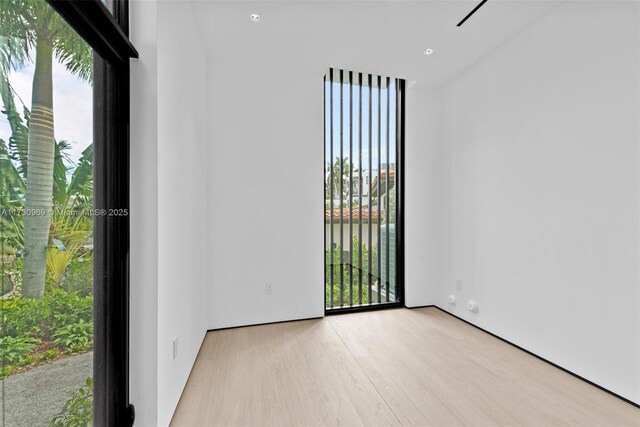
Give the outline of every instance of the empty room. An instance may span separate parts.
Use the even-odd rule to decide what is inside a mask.
[[[1,368],[2,426],[122,426],[640,426],[640,2],[605,0],[320,1],[116,0],[3,0],[0,9],[0,148],[2,227]]]

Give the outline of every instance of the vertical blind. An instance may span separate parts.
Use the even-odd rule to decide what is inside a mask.
[[[404,80],[331,68],[324,78],[325,150],[325,301],[327,310],[364,307],[385,304],[398,304],[402,302],[403,263],[402,238],[402,153],[404,134]]]

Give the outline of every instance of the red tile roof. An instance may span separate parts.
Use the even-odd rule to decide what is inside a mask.
[[[386,187],[387,173],[385,168],[380,171],[380,179],[382,190],[382,196],[384,196],[386,192]],[[372,184],[372,193],[371,191],[372,196],[377,197],[378,187],[378,177],[379,176],[375,175]],[[394,187],[395,183],[395,170],[391,169],[389,172],[389,185],[390,189]]]
[[[334,223],[338,222],[339,224],[341,217],[341,208],[337,208],[333,210],[333,219]],[[349,208],[342,208],[342,221],[348,223],[350,215]],[[352,221],[359,221],[359,207],[353,207],[351,217]],[[363,207],[362,212],[362,222],[368,222],[370,218],[368,210]],[[371,221],[378,221],[378,211],[371,211]],[[329,224],[331,217],[330,210],[325,210],[325,222]],[[383,217],[385,212],[383,208],[382,213]]]

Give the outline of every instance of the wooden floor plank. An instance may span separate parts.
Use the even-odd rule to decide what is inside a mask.
[[[434,308],[419,309],[398,309],[333,316],[320,319],[208,332],[172,421],[173,426],[257,425],[352,426],[396,425],[469,426],[640,426],[640,410],[502,341]]]

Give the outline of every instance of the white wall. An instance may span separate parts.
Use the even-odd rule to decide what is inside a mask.
[[[210,136],[208,157],[209,267],[210,289],[208,301],[208,329],[322,316],[324,312],[323,261],[324,205],[321,195],[324,177],[323,164],[323,70],[317,70],[317,74],[291,69],[278,69],[220,63],[209,66],[209,104],[208,119]],[[273,284],[273,295],[265,296],[265,283]],[[288,232],[281,232],[284,224]]]
[[[206,267],[209,258],[206,231],[209,226],[209,217],[207,213],[207,135],[206,66],[203,49],[195,23],[195,17],[190,3],[171,1],[160,1],[158,8],[158,245],[158,425],[168,425],[206,332],[206,298],[209,279],[206,275]],[[178,338],[178,356],[173,360],[173,341]]]
[[[147,426],[168,425],[205,334],[207,282],[206,269],[208,257],[206,237],[207,220],[206,163],[207,142],[206,107],[206,65],[199,36],[195,28],[193,12],[189,3],[144,1],[131,1],[131,38],[140,53],[140,59],[132,62],[132,93],[131,144],[132,148],[131,211],[131,296],[131,400],[136,408],[136,425]],[[173,339],[178,337],[178,356],[173,360]]]
[[[410,86],[406,89],[405,122],[405,241],[405,306],[416,307],[435,304],[444,280],[445,270],[445,257],[442,249],[445,245],[444,216],[444,201],[446,196],[444,185],[444,166],[443,162],[445,146],[441,133],[442,114],[438,95],[420,89],[418,85]]]
[[[131,76],[130,159],[131,163],[130,178],[130,301],[130,399],[136,410],[136,426],[154,426],[157,422],[157,392],[158,286],[158,174],[157,161],[158,157],[157,136],[158,125],[157,108],[157,5],[155,1],[138,0],[130,2],[131,39],[139,53],[140,59],[131,61]]]
[[[434,97],[442,97],[440,112],[426,119],[440,121],[446,168],[442,176],[445,188],[443,225],[447,233],[443,249],[448,267],[435,304],[635,402],[640,402],[640,313],[639,258],[640,86],[638,2],[568,2],[445,85]],[[479,313],[471,314],[463,304],[471,297],[479,302]],[[454,308],[445,301],[448,293],[456,293],[461,301]],[[407,203],[417,197],[409,176]],[[455,279],[463,280],[463,291],[455,290]],[[429,162],[428,153],[421,153],[424,162]]]

